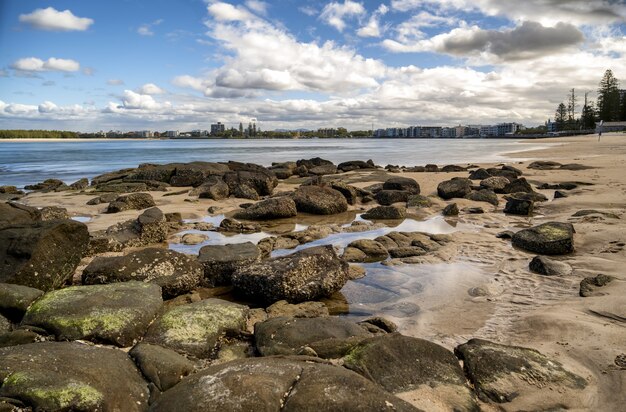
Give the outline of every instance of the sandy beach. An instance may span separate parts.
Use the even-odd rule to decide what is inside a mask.
[[[501,213],[504,202],[502,194],[498,206],[465,199],[453,199],[461,211],[460,216],[445,218],[451,229],[451,244],[442,252],[417,264],[401,264],[389,267],[408,276],[419,266],[420,273],[432,272],[423,293],[406,297],[421,307],[416,315],[408,317],[384,315],[397,324],[402,334],[427,339],[450,349],[472,338],[486,339],[494,342],[533,348],[563,364],[565,368],[584,378],[589,383],[584,390],[573,395],[565,391],[553,397],[571,410],[620,410],[626,403],[626,372],[616,364],[616,358],[626,352],[626,276],[623,269],[626,264],[626,227],[624,211],[626,207],[626,134],[604,134],[599,142],[596,135],[545,140],[552,145],[547,149],[508,154],[513,158],[525,157],[529,161],[509,163],[519,169],[532,186],[574,182],[576,187],[567,191],[567,197],[554,199],[555,189],[535,190],[547,197],[549,201],[536,204],[533,216],[514,216]],[[552,221],[572,223],[575,230],[574,253],[553,258],[572,267],[571,274],[545,277],[529,270],[529,263],[535,254],[513,247],[509,239],[500,239],[495,236],[506,229],[514,231]],[[419,183],[422,195],[430,197],[431,206],[407,211],[414,220],[438,219],[448,202],[437,196],[437,184],[455,177],[467,177],[467,172],[413,172],[389,173],[379,169],[355,171],[331,176],[361,189],[394,176],[410,177]],[[141,211],[131,210],[113,214],[103,213],[107,205],[85,205],[95,195],[88,189],[83,193],[57,192],[28,194],[19,201],[34,207],[55,206],[66,208],[70,216],[89,218],[86,222],[90,232],[100,231],[118,223],[137,218]],[[165,191],[150,192],[157,206],[165,213],[179,213],[188,221],[199,221],[209,215],[207,208],[219,208],[214,214],[232,215],[246,200],[231,198],[219,200],[189,198],[186,187],[170,187]],[[285,220],[282,225],[262,224],[264,231],[273,234],[290,232],[298,224],[349,224],[355,215],[374,207],[374,203],[351,205],[347,214],[323,220],[318,216],[299,216],[297,220]],[[543,410],[547,405],[539,391],[536,398],[526,396],[501,405],[481,403],[483,410]],[[614,280],[590,297],[579,297],[579,285],[582,280],[600,274],[612,276]],[[580,170],[540,170],[527,167],[536,159],[589,166]],[[305,179],[291,178],[280,181],[274,192],[293,191]],[[365,290],[349,282],[343,290],[349,300]],[[483,207],[485,214],[463,213],[464,208]],[[92,258],[86,258],[79,267],[80,272]],[[378,307],[372,304],[366,307],[375,312]],[[539,139],[524,143],[543,143]],[[485,168],[499,165],[480,164]],[[580,211],[591,211],[576,215]]]

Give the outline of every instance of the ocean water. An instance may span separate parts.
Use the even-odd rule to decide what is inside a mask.
[[[440,165],[485,162],[512,161],[502,154],[545,147],[550,144],[524,144],[511,139],[439,139],[301,139],[297,140],[104,140],[82,141],[0,141],[0,185],[14,185],[21,187],[51,178],[57,178],[69,183],[83,177],[90,178],[109,171],[136,166],[142,163],[161,163],[203,161],[217,162],[230,160],[255,163],[268,166],[273,162],[292,161],[305,158],[321,157],[337,163],[350,160],[373,160],[376,164],[385,165],[390,164],[411,166],[432,163]]]

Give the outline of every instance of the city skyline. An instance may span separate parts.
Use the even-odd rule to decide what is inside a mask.
[[[190,0],[173,4],[169,2],[112,1],[105,3],[65,1],[8,1],[0,6],[0,120],[3,128],[54,129],[93,131],[114,129],[193,130],[217,121],[231,125],[258,117],[265,130],[341,126],[354,130],[422,124],[438,125],[520,123],[530,126],[544,124],[571,88],[594,93],[603,70],[613,69],[617,78],[626,78],[626,5],[614,1],[533,1],[514,3],[492,0],[432,0],[273,2],[254,0],[230,2]]]

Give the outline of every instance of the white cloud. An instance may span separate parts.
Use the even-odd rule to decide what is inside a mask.
[[[110,79],[108,80],[107,81],[107,85],[114,86],[118,86],[123,85],[125,84],[123,80],[119,79]]]
[[[356,34],[361,37],[381,37],[380,22],[380,18],[386,14],[390,10],[385,4],[381,4],[371,16],[367,24],[359,29]]]
[[[349,0],[344,0],[344,3],[332,2],[327,4],[323,9],[320,15],[320,17],[325,23],[334,27],[341,32],[345,29],[346,25],[345,19],[364,15],[366,11],[362,4],[360,3]]]
[[[244,21],[252,19],[253,15],[249,11],[242,7],[237,7],[228,3],[218,2],[209,5],[208,8],[209,13],[218,21]]]
[[[130,90],[124,90],[122,98],[122,108],[132,110],[157,110],[169,107],[172,105],[169,102],[161,103],[155,101],[153,97],[147,94],[142,94],[134,92]]]
[[[244,3],[249,9],[257,13],[262,15],[266,15],[267,13],[267,9],[268,5],[266,2],[258,0],[248,0]]]
[[[143,36],[154,36],[153,27],[160,25],[164,20],[163,19],[159,19],[157,20],[156,20],[151,23],[147,23],[142,25],[137,29],[137,33]]]
[[[13,69],[22,71],[31,72],[56,71],[69,72],[74,72],[80,70],[80,64],[74,60],[68,59],[60,59],[52,57],[45,61],[41,59],[33,57],[18,59],[11,66]]]
[[[307,5],[308,6],[302,6],[298,8],[299,11],[308,16],[313,17],[311,16],[315,16],[318,14],[318,10],[312,7]]]
[[[35,28],[43,30],[60,31],[86,31],[94,22],[94,20],[90,18],[84,18],[75,16],[70,10],[59,11],[51,7],[43,9],[38,9],[28,14],[21,14],[19,17],[19,21],[30,25]]]
[[[148,83],[143,85],[136,91],[141,94],[154,95],[163,94],[166,92],[165,91],[156,85],[152,83]]]

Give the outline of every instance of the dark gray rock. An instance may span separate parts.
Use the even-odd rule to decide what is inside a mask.
[[[347,172],[355,170],[364,169],[370,169],[375,167],[371,164],[363,161],[355,160],[356,161],[351,161],[343,162],[337,165],[337,168],[343,172]]]
[[[544,202],[548,200],[546,196],[540,193],[536,192],[517,192],[511,194],[507,196],[505,196],[505,200],[511,197],[522,200],[526,200],[536,202]]]
[[[117,193],[105,193],[101,195],[91,199],[85,204],[90,205],[97,205],[105,203],[110,203],[115,201],[119,196]]]
[[[548,255],[557,255],[571,253],[574,249],[573,239],[574,229],[570,223],[550,222],[527,229],[520,230],[513,236],[512,241],[514,246],[536,253]]]
[[[60,287],[71,278],[87,247],[89,240],[89,235],[86,225],[72,220],[57,220],[53,221],[20,224],[12,226],[0,227],[0,282],[14,283],[32,287],[46,291]]]
[[[122,211],[131,210],[140,210],[153,207],[156,205],[152,196],[148,193],[131,193],[131,194],[119,197],[114,201],[109,204],[107,208],[106,213],[117,213]]]
[[[561,166],[561,163],[556,162],[552,161],[534,161],[528,165],[529,170],[530,169],[543,170],[551,170],[557,168]]]
[[[144,338],[144,342],[152,343],[200,358],[209,358],[213,356],[217,345],[226,332],[240,333],[245,330],[248,313],[248,307],[218,299],[207,299],[188,304],[171,307],[153,322]]]
[[[379,206],[368,210],[368,211],[361,216],[362,218],[370,220],[387,220],[404,219],[406,216],[406,210],[404,207],[388,206]]]
[[[461,172],[466,170],[467,169],[463,167],[458,165],[446,165],[441,168],[441,172],[447,172],[445,173],[454,172]]]
[[[332,317],[302,318],[276,317],[255,324],[254,332],[257,351],[263,356],[284,355],[292,355],[297,354],[305,347],[320,341],[331,340],[340,340],[352,337],[367,337],[372,335],[354,322],[344,318]]]
[[[259,358],[232,361],[227,363],[210,367],[188,378],[161,396],[151,407],[152,412],[182,410],[190,412],[201,411],[215,412],[256,411],[308,412],[333,411],[358,412],[365,411],[419,411],[407,403],[384,391],[368,380],[344,368],[312,362],[304,362],[293,359],[269,358]]]
[[[353,186],[340,182],[331,182],[331,188],[341,193],[345,197],[348,204],[353,206],[357,202],[358,198],[358,194],[359,192],[357,188]]]
[[[470,179],[464,178],[454,178],[451,180],[445,181],[440,183],[437,187],[438,195],[442,198],[446,200],[454,198],[462,198],[469,194],[471,190],[472,183]]]
[[[0,381],[4,382],[0,389],[0,397],[18,400],[37,411],[124,411],[135,412],[147,410],[149,394],[148,388],[140,373],[125,352],[119,350],[70,342],[43,342],[9,347],[0,349]]]
[[[301,159],[296,162],[296,166],[298,167],[303,166],[307,168],[308,169],[310,169],[314,167],[328,165],[334,165],[331,161],[317,157],[316,158],[306,159]]]
[[[238,270],[233,274],[232,279],[235,289],[248,297],[269,303],[281,300],[286,300],[291,303],[316,300],[324,296],[328,296],[342,288],[348,280],[348,267],[347,263],[338,258],[332,247],[328,245],[309,248],[289,255],[260,262]]]
[[[231,195],[234,197],[242,199],[259,200],[259,195],[255,189],[245,184],[241,184],[233,188]]]
[[[563,198],[569,197],[568,196],[568,194],[567,194],[562,191],[557,190],[557,191],[554,192],[554,199]]]
[[[26,223],[30,223],[41,220],[41,212],[36,208],[12,202],[8,202],[6,203],[0,203],[0,227]]]
[[[586,297],[593,296],[597,294],[597,289],[607,285],[609,283],[614,279],[612,276],[604,275],[605,274],[600,274],[594,277],[587,277],[583,279],[580,283],[579,295],[582,297]]]
[[[382,190],[375,193],[375,198],[378,203],[382,205],[388,206],[397,203],[405,203],[411,195],[410,191],[398,190]]]
[[[191,186],[196,187],[205,182],[208,177],[213,175],[222,176],[230,170],[226,164],[203,162],[191,162],[193,163],[179,164],[175,164],[175,169],[174,173],[171,177],[169,182],[172,186],[181,187]]]
[[[486,202],[491,204],[497,207],[499,202],[497,195],[491,190],[483,189],[478,191],[474,191],[465,196],[465,198],[473,201],[482,202]]]
[[[548,276],[567,275],[571,274],[572,270],[571,266],[566,263],[557,261],[549,258],[545,256],[535,256],[529,264],[529,269],[534,272],[543,275]]]
[[[433,164],[428,164],[424,166],[425,172],[439,172],[439,168],[437,165]]]
[[[508,230],[507,231],[499,232],[500,233],[496,234],[496,238],[503,239],[512,239],[513,235],[514,237],[515,232]]]
[[[459,215],[459,211],[458,207],[456,203],[452,203],[448,205],[443,209],[442,214],[445,216],[457,216]]]
[[[352,348],[344,358],[344,366],[364,376],[393,394],[405,394],[412,393],[411,399],[415,400],[426,410],[438,409],[444,404],[446,410],[463,411],[479,411],[478,405],[471,390],[466,384],[466,379],[457,359],[452,352],[435,343],[394,333],[364,339]],[[429,393],[435,399],[430,399]]]
[[[492,176],[494,177],[489,177],[485,179],[481,180],[480,185],[483,188],[487,189],[492,190],[496,193],[505,193],[505,189],[510,182],[506,177],[498,176]]]
[[[492,176],[483,168],[479,168],[470,172],[469,179],[474,180],[483,180],[488,178]]]
[[[535,350],[521,347],[502,345],[480,339],[473,339],[455,348],[455,353],[463,362],[467,376],[474,387],[480,399],[486,402],[492,401],[498,403],[510,402],[517,397],[528,395],[535,397],[542,395],[544,403],[553,393],[558,393],[560,389],[570,389],[581,390],[586,387],[586,380],[564,369],[560,363],[543,355]],[[540,387],[536,382],[541,382]]]
[[[337,172],[337,167],[333,164],[328,164],[324,165],[316,166],[308,169],[309,174],[319,176],[336,174]]]
[[[30,305],[45,293],[41,290],[21,285],[4,283],[0,283],[0,314],[1,314],[16,322],[19,322]]]
[[[287,196],[280,196],[282,197],[271,198],[261,201],[246,209],[239,211],[235,214],[235,218],[239,219],[256,220],[268,220],[292,217],[297,215],[297,211],[296,204],[292,198]]]
[[[420,208],[424,208],[432,206],[432,202],[430,198],[426,196],[422,195],[410,195],[407,200],[406,205],[407,208],[412,207]]]
[[[22,324],[41,327],[55,335],[58,340],[73,340],[84,339],[115,344],[122,347],[130,346],[140,339],[162,305],[161,288],[155,284],[139,282],[125,282],[106,285],[76,286],[49,292],[30,306],[23,319]]]
[[[225,174],[223,178],[229,187],[231,192],[235,192],[236,188],[243,185],[247,186],[255,190],[259,196],[267,196],[272,194],[274,189],[278,185],[278,180],[272,171],[262,166],[251,164],[247,164],[235,162],[228,162],[228,166],[232,171]]]
[[[388,257],[388,253],[386,249],[383,244],[375,240],[367,239],[362,239],[351,242],[348,246],[349,247],[355,248],[363,252],[366,256],[365,261],[370,262],[374,262],[384,260]]]
[[[217,200],[221,200],[226,198],[229,196],[230,192],[229,186],[226,184],[220,176],[209,176],[207,180],[200,185],[189,192],[189,196],[197,196],[201,198]]]
[[[181,379],[190,374],[195,370],[194,364],[183,356],[172,350],[156,345],[144,343],[138,343],[129,353],[145,377],[157,387],[161,391],[165,391],[179,383]]]
[[[509,214],[527,216],[531,216],[534,208],[534,202],[531,200],[527,200],[521,199],[514,197],[507,197],[507,201],[504,209],[504,213]]]
[[[302,212],[320,215],[330,215],[345,212],[348,207],[346,199],[342,194],[336,190],[327,187],[311,186],[302,186],[297,189],[293,195],[293,199],[296,205],[298,212]]]
[[[530,193],[534,192],[531,185],[527,182],[525,178],[519,178],[510,182],[504,187],[503,191],[508,194],[521,192]]]
[[[203,278],[203,272],[202,267],[195,258],[185,254],[162,248],[148,248],[132,252],[124,256],[103,257],[98,256],[84,269],[82,277],[83,284],[90,285],[134,281],[140,281],[154,283],[162,287],[163,298],[169,298],[190,292],[199,286]]]
[[[237,270],[259,261],[261,257],[260,249],[254,244],[250,242],[244,242],[246,243],[221,245],[208,245],[200,248],[198,260],[203,268],[204,278],[203,283],[207,286],[212,287],[226,285],[230,285],[232,274]]]
[[[383,190],[392,190],[407,191],[413,194],[420,194],[420,187],[418,183],[414,179],[403,177],[393,177],[386,180],[383,184]]]
[[[571,164],[565,164],[560,166],[559,169],[562,170],[579,171],[583,170],[594,169],[594,167],[580,164],[573,163]]]

